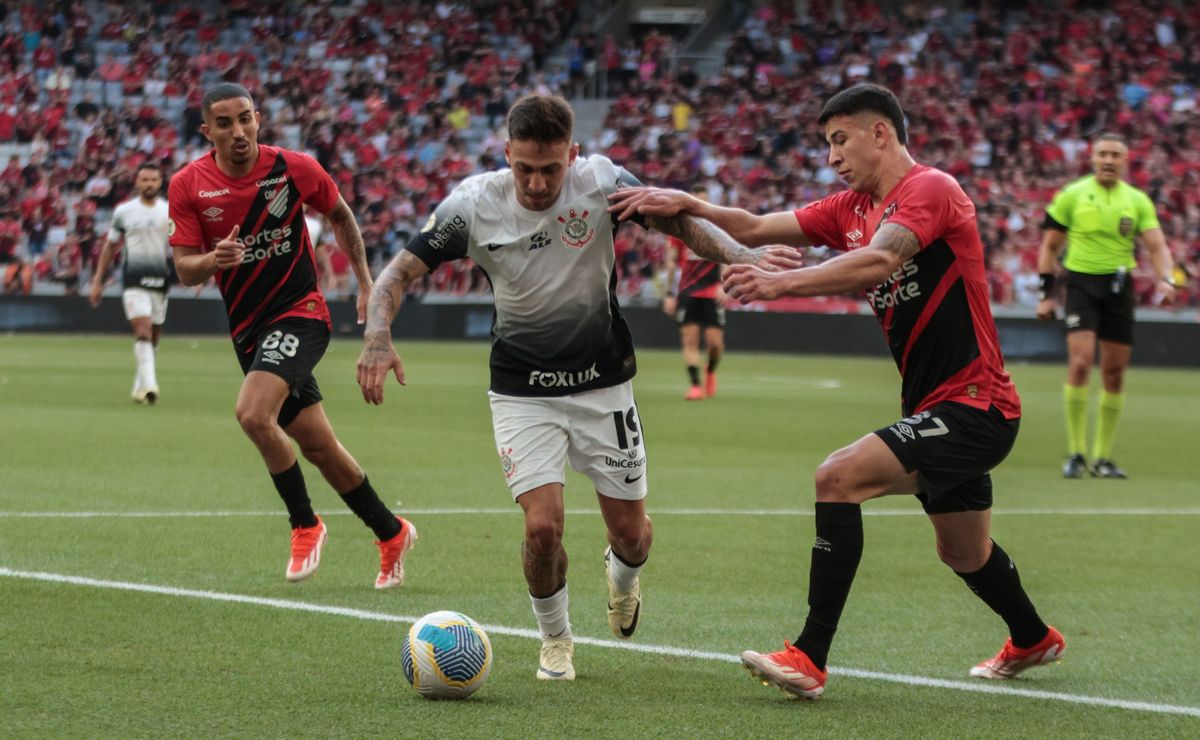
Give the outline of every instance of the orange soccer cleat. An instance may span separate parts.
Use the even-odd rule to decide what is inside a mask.
[[[291,541],[291,553],[286,572],[286,579],[290,582],[299,582],[311,576],[316,570],[319,565],[321,552],[327,538],[327,530],[323,521],[317,516],[317,524],[312,527],[300,527],[292,530]]]
[[[405,555],[411,550],[418,538],[418,533],[415,527],[407,520],[396,516],[401,525],[401,530],[397,535],[386,541],[375,541],[380,551],[380,569],[375,582],[375,588],[381,590],[403,585],[405,579],[404,564]]]
[[[753,651],[746,651],[741,654],[741,661],[751,674],[762,680],[763,684],[776,686],[785,692],[804,699],[817,700],[822,694],[827,678],[827,671],[819,669],[804,652],[785,641],[785,650],[764,655]]]
[[[716,395],[717,388],[716,372],[706,371],[704,377],[704,388],[706,396],[711,398]]]
[[[1037,644],[1029,648],[1018,648],[1013,645],[1011,637],[996,656],[979,664],[970,670],[970,675],[974,677],[998,680],[1005,680],[1014,678],[1022,672],[1033,667],[1059,661],[1065,649],[1065,640],[1062,634],[1053,627],[1049,627],[1047,635]]]
[[[685,400],[692,401],[703,400],[705,396],[703,389],[699,386],[691,386],[685,396]]]

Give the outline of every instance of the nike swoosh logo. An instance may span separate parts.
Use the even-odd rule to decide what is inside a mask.
[[[504,244],[487,244],[486,248],[488,252],[493,252],[505,246]]]
[[[642,478],[642,474],[632,478],[628,475],[625,476],[624,481],[627,484],[631,484]]]
[[[621,634],[624,638],[628,638],[633,635],[637,628],[640,614],[640,603],[639,603],[628,627],[621,627],[620,630]],[[609,609],[613,608],[610,602]]]

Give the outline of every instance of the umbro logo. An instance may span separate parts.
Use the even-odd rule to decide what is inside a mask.
[[[270,350],[263,353],[263,359],[277,364],[284,359],[284,355],[274,350]]]
[[[820,549],[827,552],[832,552],[832,548],[830,542],[818,536],[815,539],[814,545],[814,549]]]
[[[202,212],[209,222],[217,221],[219,216],[223,213],[223,209],[215,207],[211,207]]]

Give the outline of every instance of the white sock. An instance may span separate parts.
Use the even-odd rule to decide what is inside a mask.
[[[543,639],[550,637],[572,637],[571,633],[568,612],[568,592],[567,585],[565,584],[557,593],[545,598],[538,598],[530,596],[533,611],[538,623]]]
[[[134,349],[138,367],[138,380],[140,387],[146,389],[157,388],[154,348],[151,342],[147,340],[137,340]]]
[[[607,554],[608,568],[608,575],[617,591],[626,592],[632,591],[637,581],[640,571],[644,565],[644,562],[636,567],[632,567],[626,564],[614,553],[610,547]]]

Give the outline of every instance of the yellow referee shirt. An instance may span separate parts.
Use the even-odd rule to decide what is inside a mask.
[[[1120,267],[1131,270],[1137,265],[1133,255],[1134,236],[1160,227],[1153,203],[1145,193],[1123,181],[1119,181],[1110,189],[1097,184],[1093,174],[1072,182],[1058,192],[1046,210],[1047,216],[1067,228],[1068,246],[1063,265],[1069,271],[1091,274],[1115,273]]]

